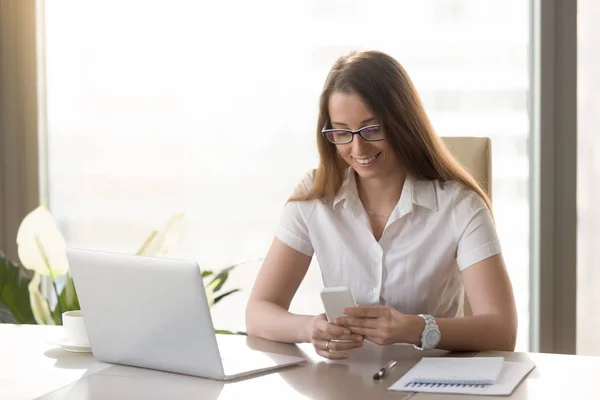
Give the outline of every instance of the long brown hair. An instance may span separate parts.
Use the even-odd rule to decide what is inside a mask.
[[[328,104],[330,95],[334,92],[356,93],[378,117],[391,144],[407,171],[418,179],[448,181],[457,181],[481,195],[491,213],[491,202],[476,180],[456,161],[439,136],[435,133],[416,90],[409,76],[399,62],[387,54],[377,51],[351,52],[337,59],[328,75],[320,99],[319,115],[317,129],[317,139],[320,161],[314,175],[312,187],[307,191],[299,191],[291,197],[289,201],[301,201],[317,199],[325,200],[334,198],[342,185],[348,166],[338,154],[335,145],[322,138],[321,131],[329,119]]]

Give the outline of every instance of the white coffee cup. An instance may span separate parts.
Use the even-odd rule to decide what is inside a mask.
[[[67,311],[62,314],[62,319],[64,332],[67,339],[73,346],[85,347],[90,346],[83,316],[80,310],[76,310],[74,311]]]

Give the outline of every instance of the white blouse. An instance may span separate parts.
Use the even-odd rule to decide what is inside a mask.
[[[460,271],[476,263],[501,252],[501,248],[490,212],[482,198],[475,192],[456,182],[425,181],[407,177],[399,200],[390,217],[379,242],[374,238],[367,215],[358,196],[354,171],[350,169],[335,201],[327,203],[320,200],[286,203],[275,236],[294,249],[309,256],[316,255],[325,287],[346,285],[350,287],[359,305],[388,305],[405,314],[427,313],[437,317],[455,317],[463,315],[464,291]],[[312,184],[312,172],[305,176],[302,183],[307,190]]]

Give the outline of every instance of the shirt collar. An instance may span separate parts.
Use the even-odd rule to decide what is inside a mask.
[[[412,203],[426,208],[433,211],[438,211],[437,193],[436,192],[434,181],[430,180],[418,180],[411,176],[407,180],[413,185],[412,196]]]
[[[344,201],[344,208],[350,208],[348,203],[352,203],[354,199],[358,199],[358,194],[356,184],[355,171],[351,168],[347,168],[345,175],[344,180],[334,199],[333,205],[334,209],[340,202]]]
[[[418,180],[413,176],[409,174],[406,178],[399,202],[396,208],[402,210],[402,215],[412,209],[412,203],[421,206],[433,211],[438,211],[437,196],[433,181],[429,180]],[[343,207],[349,209],[354,209],[360,201],[358,195],[356,184],[355,172],[352,168],[348,168],[343,183],[334,199],[333,206],[334,208],[343,201]]]

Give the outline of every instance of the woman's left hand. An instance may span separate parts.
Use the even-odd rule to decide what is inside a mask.
[[[338,325],[347,327],[354,333],[362,336],[367,340],[380,345],[384,345],[407,342],[410,335],[410,316],[403,314],[391,307],[387,306],[357,306],[359,307],[347,308],[344,311],[346,316],[336,318],[335,323]]]

